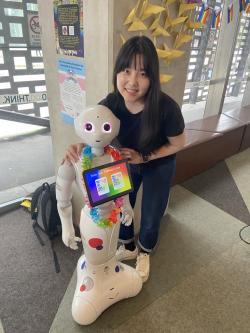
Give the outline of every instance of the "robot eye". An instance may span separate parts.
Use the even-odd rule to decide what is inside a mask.
[[[103,126],[103,132],[110,133],[112,128],[110,123],[104,123]]]
[[[93,132],[94,131],[94,127],[92,123],[88,122],[84,125],[84,128],[87,133],[88,132]]]

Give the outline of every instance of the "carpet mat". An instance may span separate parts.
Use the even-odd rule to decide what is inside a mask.
[[[65,247],[60,238],[55,240],[55,248],[61,269],[61,273],[56,273],[49,241],[44,234],[42,237],[45,242],[45,246],[41,246],[36,236],[33,231],[32,224],[29,213],[21,208],[0,217],[0,236],[1,242],[0,249],[0,316],[5,333],[48,333],[50,327],[73,272],[80,254],[80,250],[76,251],[72,251]]]

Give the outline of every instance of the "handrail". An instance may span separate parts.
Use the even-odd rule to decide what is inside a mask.
[[[19,113],[12,111],[8,111],[0,109],[0,119],[2,119],[10,121],[25,123],[50,128],[50,124],[49,119],[32,116]]]

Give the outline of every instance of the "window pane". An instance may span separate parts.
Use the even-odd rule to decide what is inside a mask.
[[[47,106],[43,107],[40,107],[40,114],[42,118],[47,117],[49,117],[49,110]]]
[[[22,24],[20,23],[9,23],[10,31],[11,38],[12,37],[23,37]]]
[[[11,86],[10,82],[3,82],[1,83],[0,81],[0,89],[7,89],[11,88]]]
[[[0,77],[8,77],[9,75],[9,71],[7,70],[0,70]]]
[[[42,92],[46,91],[46,86],[44,85],[40,86],[35,86],[35,91],[38,92]]]
[[[43,69],[44,67],[44,66],[43,62],[36,62],[32,63],[33,70],[34,69]]]
[[[0,36],[0,44],[4,44],[4,37],[2,36]]]
[[[193,36],[193,40],[191,44],[191,53],[190,57],[185,88],[185,94],[183,100],[182,110],[185,121],[189,122],[193,120],[203,118],[210,81],[212,73],[219,34],[219,26],[216,30],[211,27],[211,14],[202,29],[195,29]],[[209,3],[213,8],[218,7],[222,9],[222,5],[220,0],[217,0]],[[195,15],[196,17],[200,11],[200,7],[197,7]]]
[[[250,17],[244,12],[242,12],[238,34],[233,56],[229,78],[223,107],[223,112],[239,107],[241,104],[247,81],[249,79],[250,59],[249,51],[250,49],[250,42],[249,38],[245,38],[250,35],[250,27],[249,23],[250,21]]]
[[[40,74],[36,75],[15,75],[13,76],[14,82],[19,82],[36,81],[44,81],[45,79],[45,78],[44,74]]]
[[[15,69],[19,70],[20,69],[26,69],[26,61],[25,57],[14,57],[14,61]]]
[[[22,9],[8,8],[4,8],[4,12],[6,16],[13,16],[22,17],[24,16],[23,11]]]
[[[28,3],[26,4],[27,10],[32,11],[38,11],[38,5],[33,3]]]
[[[25,49],[23,48],[26,47],[27,45],[28,44],[14,43],[9,43],[9,47],[16,47],[15,51],[16,50],[18,49],[16,48],[20,48],[21,49],[22,47],[22,51],[23,50],[28,50],[25,48]]]
[[[30,103],[26,104],[20,104],[17,106],[19,111],[23,110],[27,110],[32,109],[34,108],[34,104],[33,103]]]
[[[34,57],[42,57],[42,50],[31,50],[31,56]]]
[[[4,61],[3,52],[4,51],[0,50],[0,64],[4,64]]]
[[[30,90],[29,91],[29,87],[18,87],[18,94],[29,94]]]

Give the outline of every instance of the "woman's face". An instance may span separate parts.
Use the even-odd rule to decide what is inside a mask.
[[[136,104],[140,103],[144,103],[144,99],[150,85],[150,81],[143,67],[143,59],[142,55],[136,55],[134,60],[129,68],[126,68],[122,71],[117,74],[117,88],[121,95],[123,96],[125,103],[130,104],[130,105],[136,103]]]

